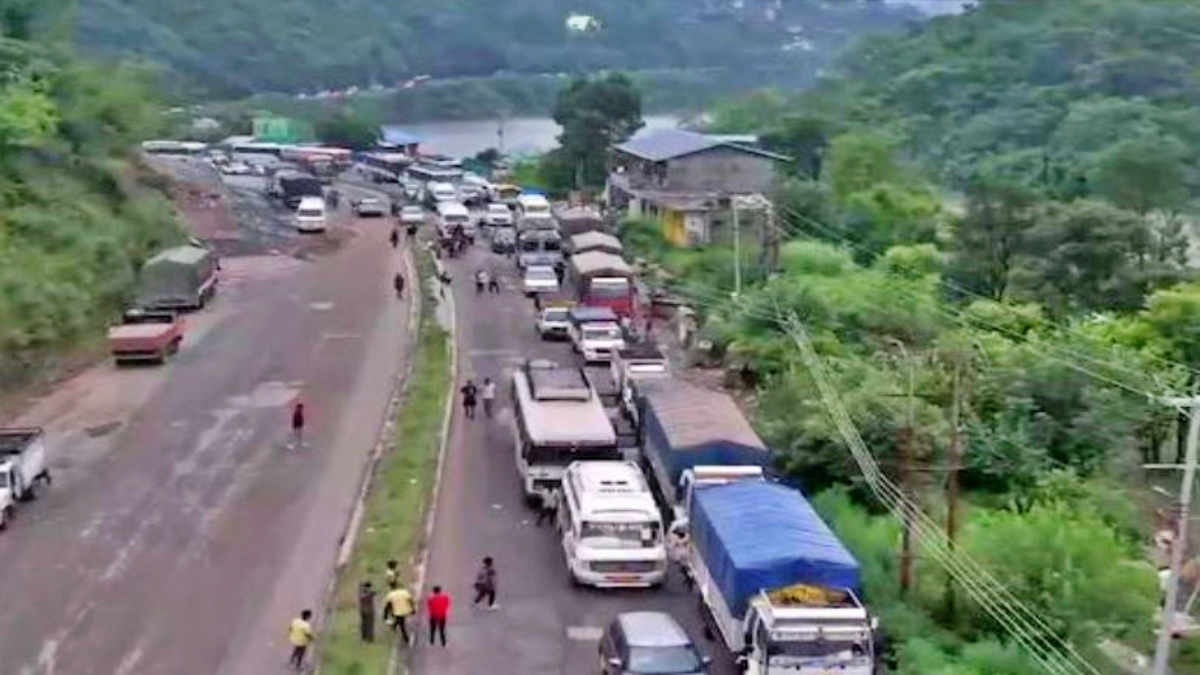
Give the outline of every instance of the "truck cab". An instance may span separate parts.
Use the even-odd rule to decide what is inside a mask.
[[[31,500],[35,497],[37,485],[41,483],[49,484],[51,480],[46,464],[46,451],[43,431],[39,428],[0,429],[0,529],[4,529],[12,518],[18,502]]]
[[[623,332],[617,316],[612,310],[606,307],[588,307],[576,306],[570,310],[570,336],[575,350],[582,355],[585,362],[597,362],[610,361],[616,351],[625,348]]]
[[[670,376],[668,358],[665,352],[655,344],[639,343],[617,350],[614,354],[611,363],[612,379],[618,391],[620,412],[636,426],[638,422],[636,383],[640,381],[663,379]]]

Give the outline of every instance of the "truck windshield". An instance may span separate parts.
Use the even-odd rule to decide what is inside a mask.
[[[545,466],[550,465],[565,466],[575,461],[620,459],[621,455],[614,446],[567,448],[555,446],[533,446],[526,449],[524,453],[527,460],[530,464]]]
[[[629,296],[629,280],[621,278],[606,278],[604,279],[593,279],[589,287],[588,295],[598,298],[607,298],[612,299],[625,298]]]
[[[582,337],[584,341],[593,340],[600,341],[617,340],[621,337],[619,328],[611,327],[584,326],[582,330]]]
[[[593,548],[622,549],[652,548],[658,543],[660,526],[657,522],[610,522],[586,521],[581,524],[580,543]]]
[[[690,673],[696,673],[702,671],[702,664],[695,650],[688,646],[680,646],[666,647],[630,647],[629,652],[629,659],[628,668],[629,672],[647,675],[680,675]]]

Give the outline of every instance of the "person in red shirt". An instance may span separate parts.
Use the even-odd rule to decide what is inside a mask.
[[[433,586],[432,594],[426,601],[429,624],[429,645],[434,645],[436,635],[440,636],[442,646],[446,647],[446,628],[450,607],[450,596],[444,592],[440,586]]]

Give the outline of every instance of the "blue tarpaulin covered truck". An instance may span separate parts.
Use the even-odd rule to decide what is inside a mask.
[[[805,675],[834,671],[846,675],[872,675],[874,668],[874,622],[858,598],[859,565],[800,492],[779,484],[760,482],[737,482],[695,491],[689,513],[688,565],[704,607],[728,648],[744,660],[750,673],[765,675],[783,672]]]
[[[676,520],[686,515],[688,498],[694,486],[720,484],[737,480],[762,480],[763,471],[772,461],[771,453],[751,427],[732,398],[726,394],[702,388],[677,379],[662,379],[636,383],[640,443],[644,464],[671,518]]]

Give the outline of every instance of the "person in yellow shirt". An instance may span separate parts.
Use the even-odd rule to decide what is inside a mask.
[[[385,596],[384,607],[384,622],[390,621],[394,629],[399,631],[405,644],[410,644],[410,635],[407,629],[407,618],[415,613],[415,605],[412,593],[402,586],[397,585]]]
[[[297,671],[302,671],[303,663],[307,649],[314,639],[314,634],[311,622],[312,610],[306,609],[301,612],[300,616],[291,621],[288,632],[288,638],[293,648],[289,661],[290,665]]]

